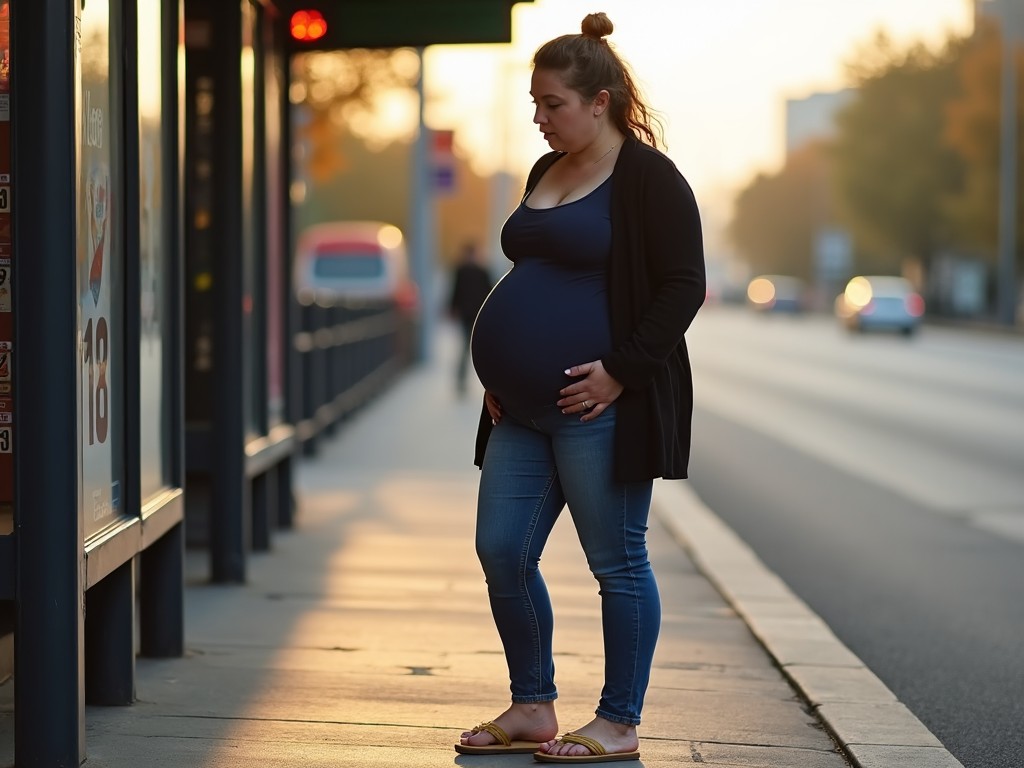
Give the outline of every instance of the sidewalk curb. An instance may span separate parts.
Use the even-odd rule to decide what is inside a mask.
[[[832,632],[826,624],[772,572],[742,540],[700,500],[685,481],[660,481],[655,482],[653,512],[738,614],[792,684],[808,702],[856,768],[964,768],[961,764],[936,738],[859,659]]]

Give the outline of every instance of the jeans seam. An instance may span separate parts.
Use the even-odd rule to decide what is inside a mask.
[[[525,604],[530,620],[534,653],[534,679],[535,691],[539,691],[542,672],[541,644],[539,634],[539,624],[532,598],[527,584],[526,565],[540,513],[557,476],[557,469],[553,469],[549,476],[544,488],[532,513],[528,533],[525,538],[518,569],[520,583]],[[536,699],[536,697],[549,695],[536,692],[530,697],[540,702],[547,699]]]
[[[633,595],[633,614],[631,618],[631,637],[630,652],[631,672],[629,678],[629,688],[626,699],[627,712],[634,700],[637,683],[637,668],[639,652],[639,643],[641,616],[642,611],[640,607],[641,597],[637,588],[637,576],[629,547],[627,510],[629,489],[625,486],[621,487],[620,505],[620,527],[623,557]],[[595,713],[604,719],[621,724],[639,725],[639,714],[615,714],[603,709],[599,706]]]
[[[632,672],[630,680],[629,702],[633,702],[635,698],[637,679],[637,669],[639,650],[639,642],[641,615],[641,609],[640,605],[641,597],[637,588],[637,576],[630,553],[627,532],[627,518],[626,511],[629,491],[628,487],[623,487],[623,495],[621,509],[622,538],[624,550],[624,555],[630,579],[631,586],[633,593],[633,605],[634,613],[633,617],[632,652]]]

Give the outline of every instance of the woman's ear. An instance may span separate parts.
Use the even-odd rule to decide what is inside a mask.
[[[603,89],[598,92],[593,101],[594,115],[596,117],[601,115],[608,107],[610,103],[610,95],[608,91]]]

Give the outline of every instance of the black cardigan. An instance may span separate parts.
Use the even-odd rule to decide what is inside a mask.
[[[689,457],[693,400],[691,375],[684,335],[705,298],[706,290],[701,227],[698,208],[690,187],[671,160],[657,149],[630,138],[621,147],[612,175],[612,244],[608,275],[608,290],[613,351],[601,361],[608,372],[626,388],[617,401],[614,468],[617,481],[641,481],[658,477],[686,478]],[[493,422],[484,406],[476,442],[475,465],[481,466]],[[528,176],[526,195],[561,153],[551,151],[539,159]]]

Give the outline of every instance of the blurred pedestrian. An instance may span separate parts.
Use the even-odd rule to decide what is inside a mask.
[[[483,264],[480,252],[474,242],[467,242],[463,246],[453,274],[449,304],[449,313],[459,324],[462,334],[462,344],[456,369],[456,390],[460,395],[466,392],[470,355],[470,341],[474,322],[480,308],[493,285],[490,273]]]
[[[513,267],[489,295],[477,317],[472,339],[472,357],[485,391],[475,457],[481,469],[475,542],[510,675],[511,705],[498,716],[464,733],[455,748],[462,753],[534,752],[540,762],[585,762],[639,759],[638,727],[660,624],[660,598],[646,547],[646,531],[654,478],[685,478],[689,459],[692,384],[684,335],[706,296],[700,215],[691,189],[672,161],[657,148],[659,126],[642,100],[629,69],[604,38],[614,29],[605,13],[586,15],[581,34],[561,36],[542,45],[534,54],[531,87],[535,121],[553,151],[542,156],[530,171],[523,199],[504,224],[500,242]],[[552,652],[553,612],[539,567],[542,550],[560,512],[567,505],[601,597],[605,662],[604,686],[592,721],[558,738]]]

